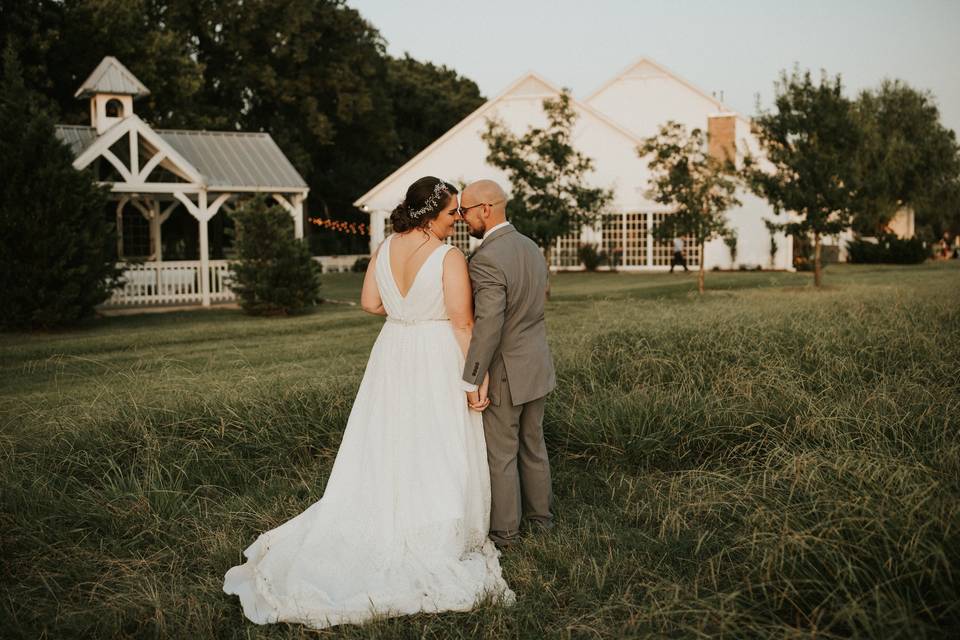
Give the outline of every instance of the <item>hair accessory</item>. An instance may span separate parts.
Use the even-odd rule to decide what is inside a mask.
[[[440,181],[434,188],[431,196],[427,198],[422,207],[409,213],[411,218],[418,218],[422,215],[434,209],[439,202],[441,194],[447,195],[446,187],[443,181]]]

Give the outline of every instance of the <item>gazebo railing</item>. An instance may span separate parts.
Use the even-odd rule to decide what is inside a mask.
[[[117,266],[122,269],[125,283],[115,290],[104,306],[117,307],[144,306],[170,304],[202,304],[203,298],[201,287],[201,262],[197,260],[182,261],[145,262],[138,264],[121,263]],[[230,274],[227,260],[209,260],[210,302],[233,302],[237,298],[229,286]],[[340,256],[316,256],[312,259],[322,266],[323,273],[350,272],[357,259],[370,257],[366,255],[344,255]]]
[[[125,264],[119,265],[123,270],[124,284],[115,290],[107,303],[111,306],[132,306],[158,304],[168,304],[201,303],[203,299],[200,280],[201,261],[185,261],[145,262],[141,264]],[[226,260],[210,260],[209,266],[210,298],[212,302],[232,301],[236,297],[229,287],[229,272]]]

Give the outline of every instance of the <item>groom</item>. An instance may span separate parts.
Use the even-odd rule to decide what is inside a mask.
[[[535,243],[515,230],[505,217],[507,196],[495,181],[481,180],[468,185],[461,194],[460,214],[472,236],[483,241],[468,262],[475,303],[475,323],[462,377],[468,403],[474,408],[482,408],[491,484],[490,538],[501,548],[517,541],[522,515],[545,530],[552,526],[550,472],[542,425],[545,397],[556,385],[554,368],[546,337],[544,310],[547,270],[543,256]],[[489,390],[479,386],[489,372]]]

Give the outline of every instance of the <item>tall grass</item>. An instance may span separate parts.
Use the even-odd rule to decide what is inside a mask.
[[[553,468],[558,526],[549,535],[531,535],[503,558],[504,573],[520,599],[512,609],[486,604],[469,613],[412,616],[322,632],[321,637],[647,637],[946,638],[960,625],[960,307],[960,271],[951,266],[830,269],[826,292],[813,292],[794,274],[730,274],[712,278],[716,290],[702,298],[688,294],[694,282],[681,276],[575,275],[556,277],[549,328],[561,385],[547,402],[546,430]],[[296,625],[253,626],[242,618],[237,600],[221,593],[222,575],[258,533],[289,519],[321,496],[378,322],[349,307],[332,306],[306,317],[260,320],[225,311],[104,320],[76,333],[0,337],[0,468],[3,583],[0,587],[0,628],[4,637],[302,637],[319,635]]]

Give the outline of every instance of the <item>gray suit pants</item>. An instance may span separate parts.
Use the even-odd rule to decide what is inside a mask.
[[[490,406],[482,413],[491,483],[490,537],[497,542],[509,542],[519,534],[521,515],[547,528],[552,527],[552,492],[549,463],[544,439],[542,423],[544,412],[545,396],[518,406],[513,406],[505,372],[500,383],[499,404]]]

